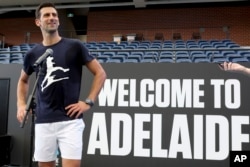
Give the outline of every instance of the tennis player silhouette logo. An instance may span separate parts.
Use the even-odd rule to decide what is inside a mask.
[[[69,79],[69,77],[56,78],[56,75],[52,73],[59,71],[63,72],[65,73],[69,71],[69,70],[67,67],[66,69],[59,66],[54,66],[55,63],[53,61],[54,58],[49,56],[46,60],[47,70],[46,69],[46,74],[42,83],[41,86],[42,89],[41,90],[42,92],[49,86],[54,83],[62,80]]]

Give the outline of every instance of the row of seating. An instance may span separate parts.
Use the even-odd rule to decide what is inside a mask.
[[[159,41],[155,40],[157,41],[130,41],[132,42],[124,41],[119,42],[121,43],[111,42],[104,42],[106,41],[98,42],[92,42],[84,43],[87,48],[91,50],[95,50],[99,49],[104,50],[111,50],[118,49],[116,50],[123,49],[172,49],[178,49],[183,48],[183,49],[187,48],[190,49],[194,48],[198,49],[205,48],[217,48],[215,49],[222,48],[238,48],[241,46],[236,43],[230,40],[186,40],[188,41],[180,40],[176,40],[172,41],[172,40]]]
[[[174,63],[183,62],[208,62],[213,63],[226,61],[239,62],[248,62],[250,59],[250,49],[245,49],[241,47],[237,44],[228,39],[226,40],[189,40],[185,41],[181,40],[169,41],[171,40],[159,41],[131,41],[133,42],[122,41],[121,43],[111,42],[93,42],[83,43],[89,50],[92,55],[96,57],[98,61],[102,63],[115,62],[170,62]],[[13,63],[23,63],[23,57],[28,50],[32,48],[36,44],[21,44],[6,48],[0,48],[0,63],[4,64]],[[169,48],[165,47],[169,45]]]
[[[12,52],[14,53],[10,52],[9,53],[5,52],[2,52],[2,54],[0,50],[0,63],[3,64],[8,64],[13,63],[22,64],[23,62],[23,58],[24,54],[19,52],[20,53],[16,52]]]
[[[35,44],[31,43],[33,44],[24,43],[19,45],[14,45],[10,47],[4,48],[0,48],[0,52],[25,52],[31,49]]]
[[[14,45],[10,47],[4,48],[0,48],[0,64],[11,64],[9,63],[23,64],[23,58],[26,52],[31,49],[31,48],[35,46],[35,43],[29,43],[31,44],[25,43],[23,43],[19,45]]]
[[[236,62],[248,62],[250,59],[250,50],[248,51],[249,50],[242,51],[244,50],[241,50],[237,51],[189,51],[177,51],[173,52],[169,51],[144,51],[146,52],[141,51],[137,51],[127,52],[123,51],[115,52],[104,52],[99,55],[96,56],[97,60],[102,63],[111,62],[165,62],[177,63],[182,62],[192,62],[197,63],[201,62],[216,63],[227,61]],[[92,53],[95,54],[97,53]]]

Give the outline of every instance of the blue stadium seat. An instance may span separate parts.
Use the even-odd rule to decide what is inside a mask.
[[[116,44],[112,43],[108,43],[104,46],[110,47],[108,48],[114,49],[112,48],[116,46]]]
[[[10,46],[10,51],[21,51],[21,49],[19,45],[15,45],[11,47]]]
[[[198,44],[190,44],[186,46],[188,47],[187,48],[191,49],[194,48],[198,48],[196,49],[200,48]]]
[[[205,62],[210,62],[210,60],[208,56],[202,51],[191,51],[190,53],[190,57],[192,61],[192,62],[196,63]]]
[[[141,57],[142,59],[142,57],[145,53],[142,51],[132,51],[130,54],[130,56],[136,55],[137,57],[137,55]]]
[[[10,63],[23,64],[23,54],[21,53],[11,53],[10,58]]]
[[[114,56],[110,58],[110,60],[115,59],[116,60],[120,60],[120,62],[122,62],[128,57],[125,55],[116,55],[118,54],[114,55]]]
[[[161,51],[159,56],[160,58],[163,57],[171,57],[172,59],[173,55],[173,52],[171,51]]]
[[[110,59],[109,57],[98,57],[96,58],[98,62],[103,63]]]
[[[13,59],[11,56],[10,61],[10,63],[13,64],[23,64],[23,58],[17,58],[13,57]]]
[[[131,44],[127,45],[128,46],[124,48],[128,49],[126,48],[129,47],[131,48],[129,49],[135,49],[140,45],[136,43],[129,43]]]
[[[155,59],[155,60],[158,59],[159,55],[160,54],[156,51],[145,51],[145,54],[141,56],[144,57],[151,57]]]
[[[143,45],[140,45],[136,48],[139,49],[148,49],[149,47],[149,45],[145,45],[147,44]]]
[[[9,64],[10,62],[10,53],[1,53],[0,51],[0,64]]]
[[[122,42],[119,44],[115,46],[119,46],[123,48],[124,48],[129,45],[128,44],[127,42]]]
[[[93,45],[86,47],[90,50],[98,50],[100,48],[97,46],[91,46]]]
[[[172,57],[160,57],[158,61],[160,63],[174,63],[175,62]]]
[[[123,61],[125,62],[123,63],[139,63],[138,59],[134,58],[129,58],[129,57]]]
[[[9,59],[1,58],[0,59],[0,64],[9,64],[10,62],[10,60]]]
[[[127,46],[124,45],[119,44],[115,46],[111,49],[113,49],[116,50],[114,49],[121,50],[123,49]]]
[[[140,62],[142,58],[140,55],[133,54],[135,55],[130,55],[127,57],[128,58],[124,60],[124,62],[129,59],[137,60],[137,62]]]
[[[230,61],[233,62],[239,62],[237,63],[242,62],[248,62],[249,60],[245,57],[234,57],[233,59],[232,57]]]
[[[123,59],[118,57],[113,57],[109,59],[105,62],[108,63],[122,63],[123,61]]]
[[[187,51],[176,51],[175,53],[175,57],[185,57],[190,58],[189,52]]]
[[[137,45],[137,47],[140,43],[140,41],[131,41],[130,44]]]
[[[101,53],[100,57],[101,56],[106,56],[113,57],[116,53],[112,51],[108,52],[110,51],[108,51]]]
[[[105,45],[105,46],[98,47],[100,48],[98,49],[105,50],[111,50],[113,48],[110,46]]]
[[[97,57],[101,55],[101,52],[94,51],[90,51],[90,54],[95,57]]]
[[[197,50],[193,51],[193,50],[189,52],[191,53],[189,53],[191,58],[196,56],[200,56],[201,54],[201,56],[205,55],[205,52],[203,51]]]
[[[94,41],[90,41],[90,42],[85,43],[91,45],[96,45],[98,43]]]
[[[142,58],[140,62],[143,63],[155,63],[156,62],[155,58],[151,57],[143,57],[143,60]]]
[[[176,57],[176,61],[174,62],[179,63],[192,63],[192,60],[190,58],[186,57]]]
[[[30,50],[31,49],[29,45],[30,44],[23,43],[25,44],[20,44],[20,47],[21,51],[25,51],[26,52]]]
[[[162,49],[172,49],[174,46],[174,44],[172,43],[163,43],[162,45]]]
[[[221,44],[217,43],[219,44],[216,43],[212,46],[218,49],[222,48],[221,49],[225,48],[229,48],[224,44]]]
[[[144,55],[141,60],[141,61],[146,62],[150,62],[148,61],[152,62],[156,62],[158,59],[159,58],[154,55]]]
[[[208,57],[209,57],[211,62],[213,63],[217,63],[228,62],[229,61],[228,57],[223,56],[220,52],[215,52],[217,51],[213,52],[208,52],[206,53]]]
[[[137,46],[133,45],[127,45],[127,47],[126,45],[124,49],[133,50],[137,48]]]
[[[202,44],[201,43],[200,48],[206,49],[213,48],[213,46],[209,44]]]
[[[151,41],[147,40],[143,40],[145,41],[141,41],[141,43],[139,43],[144,45],[145,44],[149,46],[150,44],[151,46]]]
[[[240,59],[239,58],[245,57],[243,56],[242,56],[235,51],[231,50],[226,50],[228,51],[223,51],[221,52],[224,57],[227,57],[229,61],[231,61],[236,58],[238,58],[239,61]]]
[[[184,48],[182,49],[186,48],[186,44],[180,44],[176,43],[175,46],[175,48]]]
[[[161,49],[163,47],[160,45],[155,44],[153,45],[152,45],[148,48],[151,49]]]
[[[124,51],[118,51],[115,56],[118,55],[122,56],[127,57],[130,55],[130,52],[126,51],[122,50]]]
[[[102,44],[104,46],[109,43],[106,41],[101,41],[99,42],[98,43],[98,44]]]
[[[237,53],[242,56],[248,59],[249,61],[250,59],[250,50],[238,50]]]

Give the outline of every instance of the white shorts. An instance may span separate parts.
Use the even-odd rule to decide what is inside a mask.
[[[79,160],[82,158],[83,136],[83,132],[85,125],[82,119],[75,119],[77,120],[58,122],[52,123],[48,123],[36,124],[35,127],[35,142],[34,161],[45,162],[53,161],[56,160],[57,152],[59,147],[61,154],[62,158]]]

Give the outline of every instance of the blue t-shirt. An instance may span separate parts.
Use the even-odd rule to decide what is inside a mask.
[[[36,123],[48,123],[61,121],[65,121],[74,119],[67,116],[64,108],[70,104],[77,103],[79,99],[81,84],[82,70],[82,66],[86,64],[87,62],[91,61],[95,58],[90,55],[86,47],[79,40],[73,39],[62,38],[59,42],[51,46],[44,46],[41,44],[36,45],[35,47],[28,51],[24,58],[24,62],[23,69],[26,73],[26,74],[30,75],[34,72],[38,72],[40,68],[33,66],[36,60],[49,48],[53,50],[53,55],[48,56],[40,67],[41,67],[41,74],[39,78],[36,90],[36,100],[35,98],[36,106],[35,110],[36,118]]]

